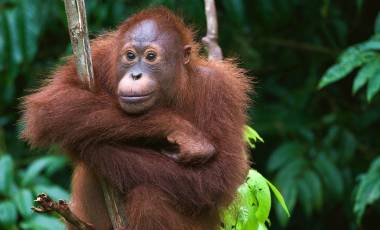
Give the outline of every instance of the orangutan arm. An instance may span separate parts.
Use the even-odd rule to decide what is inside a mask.
[[[93,93],[72,82],[59,78],[55,78],[37,92],[26,97],[24,101],[24,108],[23,121],[26,126],[21,136],[33,146],[46,146],[52,144],[58,144],[65,146],[89,145],[101,141],[107,141],[116,143],[138,138],[147,138],[166,139],[171,143],[179,146],[179,154],[167,154],[178,161],[187,162],[194,160],[198,160],[207,159],[214,154],[214,148],[198,129],[187,121],[176,115],[167,109],[162,108],[153,110],[148,113],[138,116],[130,116],[123,112],[118,106],[117,101],[108,94],[104,93]]]

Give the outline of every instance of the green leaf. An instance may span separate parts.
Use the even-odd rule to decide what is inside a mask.
[[[299,193],[298,193],[300,198],[301,204],[307,216],[310,216],[315,208],[320,208],[322,205],[322,187],[321,182],[317,174],[313,171],[309,169],[304,171],[301,178],[297,181]]]
[[[356,218],[357,223],[360,223],[366,207],[371,204],[380,199],[380,156],[370,165],[368,172],[361,176],[355,196],[355,200],[354,211]]]
[[[377,15],[375,22],[375,26],[374,30],[375,34],[380,34],[380,11]]]
[[[247,184],[252,191],[254,195],[257,202],[257,209],[255,214],[258,221],[262,223],[265,223],[269,216],[269,214],[271,207],[271,197],[269,188],[265,178],[259,173],[255,170],[250,170],[248,176]]]
[[[17,9],[13,9],[5,11],[6,20],[8,24],[10,40],[10,44],[11,58],[12,64],[19,64],[21,63],[23,59],[21,47],[22,43],[21,43],[19,31],[17,30],[18,26],[17,24],[18,20],[18,16]]]
[[[369,78],[367,88],[367,101],[370,102],[375,95],[375,94],[379,92],[380,88],[380,65],[379,68],[377,72]]]
[[[288,208],[284,199],[279,190],[268,180],[265,181],[268,183],[268,184],[271,190],[274,194],[277,200],[287,215],[289,218],[290,216],[290,214]]]
[[[356,47],[360,50],[362,51],[375,50],[379,50],[380,48],[380,41],[374,40],[370,40],[366,41],[362,43],[360,43],[354,46]]]
[[[244,183],[238,190],[240,202],[239,202],[237,207],[238,209],[237,216],[234,223],[235,229],[241,229],[250,221],[251,217],[256,217],[255,213],[257,208],[257,202],[255,199],[254,193],[247,183]]]
[[[343,181],[339,171],[336,167],[330,160],[326,158],[323,153],[320,153],[317,159],[315,160],[314,165],[317,171],[321,177],[323,182],[327,189],[337,198],[342,196],[344,188]]]
[[[264,223],[259,223],[257,227],[257,230],[267,230],[268,229]],[[254,228],[250,226],[246,226],[248,227],[244,230],[250,230],[254,229]]]
[[[233,20],[234,24],[240,25],[240,24],[244,22],[244,16],[245,12],[242,0],[235,0],[233,1],[223,0],[223,4],[225,8],[229,15],[232,15],[231,20]]]
[[[70,195],[67,191],[62,188],[58,186],[52,185],[36,185],[33,189],[34,193],[37,194],[43,193],[48,194],[49,194],[50,197],[55,200],[69,200],[70,196]]]
[[[288,142],[284,144],[283,144],[276,149],[275,150],[271,155],[268,161],[268,167],[267,167],[269,172],[272,172],[279,169],[286,164],[294,159],[299,158],[297,157],[301,156],[304,151],[304,147],[300,144],[296,142]]]
[[[276,214],[278,218],[281,225],[284,226],[287,224],[289,215],[287,214],[290,212],[291,213],[296,203],[298,194],[298,191],[294,180],[288,180],[286,181],[281,181],[283,182],[278,181],[277,183],[281,190],[281,192],[283,196],[289,210],[290,211],[287,213],[286,214],[283,210],[283,206],[280,204],[276,205],[275,208]]]
[[[251,148],[255,148],[255,144],[258,140],[259,141],[263,143],[264,143],[264,141],[261,137],[254,129],[247,125],[246,124],[244,131],[244,138],[246,142],[247,143],[248,143]]]
[[[33,230],[62,230],[66,229],[64,223],[57,218],[51,216],[41,215],[36,215],[31,218],[25,221],[21,222],[21,227],[22,229]]]
[[[61,167],[63,162],[65,162],[65,158],[64,158],[60,156],[56,156],[52,155],[53,156],[45,156],[41,158],[38,159],[30,164],[25,173],[21,182],[22,185],[25,186],[32,184],[34,181],[40,174],[44,169],[50,168],[51,173],[52,172],[54,172],[57,168]],[[56,168],[51,168],[53,166],[58,167]]]
[[[0,194],[4,195],[5,196],[9,196],[10,191],[14,178],[14,171],[13,173],[14,168],[13,161],[10,155],[6,154],[0,156]]]
[[[32,214],[31,208],[33,205],[33,196],[31,191],[26,189],[21,189],[14,195],[14,199],[18,209],[21,215],[26,218],[30,217]]]
[[[343,78],[353,70],[357,67],[374,59],[378,55],[374,52],[370,51],[362,51],[356,47],[350,48],[342,54],[339,63],[329,68],[322,78],[319,84],[318,88],[320,89],[326,86]]]
[[[380,68],[380,62],[379,58],[377,58],[373,61],[368,63],[362,67],[355,78],[352,91],[354,94],[367,83],[367,81],[377,73],[379,72]]]
[[[289,163],[284,167],[280,169],[275,178],[275,181],[282,182],[288,181],[289,180],[293,180],[301,174],[305,168],[307,164],[305,160],[302,158],[297,158],[291,162],[287,162]]]
[[[304,172],[303,176],[303,180],[311,190],[311,194],[312,200],[314,204],[313,204],[315,208],[319,209],[322,207],[323,197],[323,192],[321,180],[317,174],[317,173],[311,170],[308,170]]]
[[[289,212],[286,206],[283,198],[278,190],[271,183],[255,170],[251,169],[248,174],[246,182],[238,188],[238,197],[222,214],[223,218],[222,222],[224,227],[219,228],[227,230],[236,229],[244,230],[267,229],[266,224],[271,222],[268,219],[271,207],[271,199],[270,188],[272,189],[275,195],[283,206],[285,211],[289,216]]]
[[[340,55],[339,60],[340,63],[348,63],[346,64],[355,63],[364,63],[373,59],[375,55],[375,57],[377,57],[377,53],[375,52],[362,52],[364,51],[368,51],[363,43],[359,43],[359,44],[352,46],[347,49]]]
[[[4,26],[5,22],[4,14],[0,14],[0,71],[3,70],[4,66],[4,65],[6,62],[7,52],[6,48],[7,40],[5,28]]]
[[[17,211],[16,207],[14,203],[10,201],[2,201],[0,204],[0,225],[6,226],[9,225],[15,224],[17,220]]]
[[[275,178],[275,182],[278,186],[282,193],[290,212],[291,213],[296,203],[298,195],[297,184],[297,180],[300,176],[304,170],[308,163],[302,158],[297,158],[289,163],[279,171]],[[282,206],[276,204],[276,213],[278,218],[281,225],[286,225],[288,221],[288,217],[283,211]]]
[[[326,73],[323,76],[318,86],[319,90],[320,89],[326,86],[343,78],[355,68],[359,66],[361,64],[357,62],[355,63],[351,63],[349,64],[345,63],[341,63],[334,65],[328,69]]]
[[[223,218],[222,222],[224,227],[220,229],[230,230],[231,229],[242,229],[242,227],[246,225],[249,220],[250,222],[250,216],[255,218],[254,209],[254,204],[256,204],[254,201],[254,196],[247,183],[243,183],[238,189],[238,196],[234,201],[223,213]]]
[[[312,194],[313,192],[307,181],[303,178],[299,180],[297,180],[297,188],[299,192],[298,193],[300,201],[300,202],[307,217],[310,217],[311,214],[313,209],[313,199]]]
[[[249,217],[246,223],[240,228],[243,230],[255,230],[253,229],[262,230],[267,230],[265,223],[258,222],[255,216],[256,215],[249,215]]]
[[[357,141],[354,135],[354,134],[349,131],[345,130],[342,134],[341,136],[341,140],[342,146],[340,151],[342,152],[342,159],[347,161],[351,160],[357,148]]]
[[[49,176],[53,175],[53,174],[62,169],[68,164],[68,159],[63,155],[56,155],[53,160],[51,160],[50,164],[46,167],[45,172],[46,170],[46,175]]]
[[[222,221],[222,225],[221,229],[229,230],[232,229],[236,229],[236,225],[238,221],[239,209],[240,202],[239,198],[237,198],[232,205],[229,206],[228,209],[223,212],[222,217],[223,215]],[[254,216],[253,214],[252,216]]]
[[[325,136],[322,141],[323,141],[323,144],[329,148],[334,145],[334,143],[338,136],[340,132],[341,128],[335,125],[332,125],[329,129],[327,135],[325,135]]]
[[[35,55],[37,50],[38,40],[41,28],[42,23],[41,21],[43,17],[41,14],[44,14],[45,8],[43,3],[42,5],[40,1],[21,0],[19,9],[20,21],[20,27],[22,37],[23,51],[25,58],[30,61]]]
[[[223,218],[222,222],[224,227],[222,229],[242,229],[249,223],[250,225],[252,221],[257,222],[257,220],[252,220],[252,217],[256,219],[255,212],[256,202],[255,202],[253,194],[247,183],[243,183],[238,189],[238,195],[234,202],[222,214]]]

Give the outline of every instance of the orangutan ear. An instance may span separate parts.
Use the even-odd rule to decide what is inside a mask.
[[[188,64],[190,62],[191,56],[191,52],[192,48],[191,45],[185,45],[184,48],[184,64]]]

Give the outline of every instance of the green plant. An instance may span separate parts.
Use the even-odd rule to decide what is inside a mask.
[[[260,142],[264,143],[264,141],[262,137],[258,134],[256,130],[255,130],[249,126],[246,126],[245,128],[244,135],[245,133],[244,138],[246,142],[250,147],[251,148],[255,148],[256,146],[256,142],[260,141]]]
[[[379,10],[379,2],[374,0],[317,0],[313,1],[295,0],[217,0],[220,43],[226,57],[235,57],[256,79],[256,93],[252,95],[253,105],[248,117],[255,123],[255,129],[266,138],[266,145],[257,145],[257,149],[252,154],[256,169],[276,184],[283,194],[293,218],[288,218],[278,205],[273,205],[272,229],[324,229],[339,222],[342,229],[372,229],[371,223],[378,223],[380,215],[379,201],[375,198],[367,199],[377,193],[375,176],[366,177],[379,154],[380,144],[378,136],[380,96],[374,93],[370,104],[366,103],[368,86],[375,87],[368,77],[359,82],[358,73],[370,62],[342,71],[339,78],[343,80],[319,91],[315,90],[327,68],[336,62],[336,56],[348,47],[352,48],[368,38],[375,39],[373,28],[380,28],[380,22],[376,14]],[[16,173],[24,171],[28,164],[46,154],[46,150],[32,151],[18,139],[18,127],[13,124],[19,119],[18,98],[24,95],[29,89],[36,88],[61,57],[70,54],[70,48],[63,2],[59,0],[46,1],[40,0],[1,0],[0,8],[0,149],[12,155]],[[205,16],[202,1],[147,0],[133,1],[118,0],[110,1],[92,0],[86,2],[89,29],[91,37],[110,29],[139,9],[158,4],[162,4],[175,10],[197,29],[198,41],[205,33]],[[309,197],[302,194],[299,183],[321,185],[321,190],[315,188]],[[365,57],[369,52],[378,54],[380,50],[375,48],[376,43],[368,42],[370,49],[364,50],[366,55],[353,51],[355,57]],[[54,178],[54,182],[68,187],[69,172],[65,170],[59,178]],[[311,170],[318,180],[306,179],[304,173]],[[353,218],[363,211],[360,223]],[[357,179],[360,174],[369,180]],[[306,164],[295,164],[291,161],[300,161]],[[350,93],[357,87],[355,97]],[[301,146],[286,149],[287,145]],[[359,194],[358,184],[363,188]],[[272,162],[286,162],[279,165]],[[371,171],[370,175],[376,175],[375,171]],[[24,37],[23,31],[29,31]],[[35,54],[30,56],[23,53]]]
[[[367,172],[359,176],[359,183],[357,186],[355,194],[355,199],[354,212],[356,216],[356,220],[359,225],[364,213],[367,206],[375,204],[380,198],[380,157],[377,157],[371,164]]]
[[[333,201],[331,200],[339,201],[343,195],[345,190],[344,171],[348,169],[343,169],[338,166],[336,162],[346,162],[351,160],[357,147],[355,137],[349,131],[333,125],[319,143],[312,136],[315,134],[309,133],[309,138],[304,137],[303,139],[296,141],[286,142],[277,147],[271,155],[268,161],[267,168],[269,172],[275,172],[274,182],[279,186],[287,202],[290,212],[292,212],[298,202],[307,216],[311,216],[315,212],[321,210],[326,200]],[[281,210],[277,208],[276,212],[282,225],[286,225],[288,218],[282,214]]]
[[[51,182],[49,178],[66,164],[66,157],[52,155],[39,158],[34,161],[25,169],[19,169],[11,155],[4,153],[0,155],[0,223],[1,229],[9,230],[21,228],[21,229],[42,230],[52,230],[65,229],[64,224],[54,216],[40,215],[33,213],[31,209],[33,205],[33,200],[36,195],[40,193],[46,193],[54,199],[69,199],[69,195],[67,191]]]
[[[266,222],[270,224],[269,215],[271,208],[271,191],[272,191],[286,215],[289,217],[290,215],[284,200],[281,194],[273,184],[272,184],[259,173],[255,170],[251,169],[248,174],[246,181],[239,187],[236,200],[223,212],[223,217],[221,230],[267,230]],[[244,132],[245,139],[251,148],[255,148],[255,142],[259,141],[264,142],[258,133],[254,129],[249,126],[246,126]]]
[[[290,215],[284,200],[282,196],[275,186],[272,184],[259,173],[255,170],[251,169],[244,184],[239,187],[237,197],[233,204],[223,213],[223,217],[221,230],[267,230],[266,222],[270,225],[269,216],[271,208],[271,191],[272,191],[288,218]]]
[[[360,68],[353,83],[352,92],[354,94],[360,90],[367,83],[367,88],[366,95],[367,101],[371,101],[375,94],[380,91],[380,14],[379,12],[375,23],[374,34],[370,39],[362,43],[357,44],[349,48],[342,53],[339,58],[339,62],[328,69],[319,83],[319,88],[322,88],[345,77],[356,68]]]

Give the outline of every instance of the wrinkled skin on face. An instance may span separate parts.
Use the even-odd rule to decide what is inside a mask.
[[[117,91],[120,105],[125,112],[132,114],[137,114],[145,112],[161,101],[167,101],[175,87],[175,81],[178,73],[189,60],[190,46],[183,45],[175,32],[161,28],[154,20],[144,20],[133,27],[123,34],[123,41],[119,61],[119,81]]]

